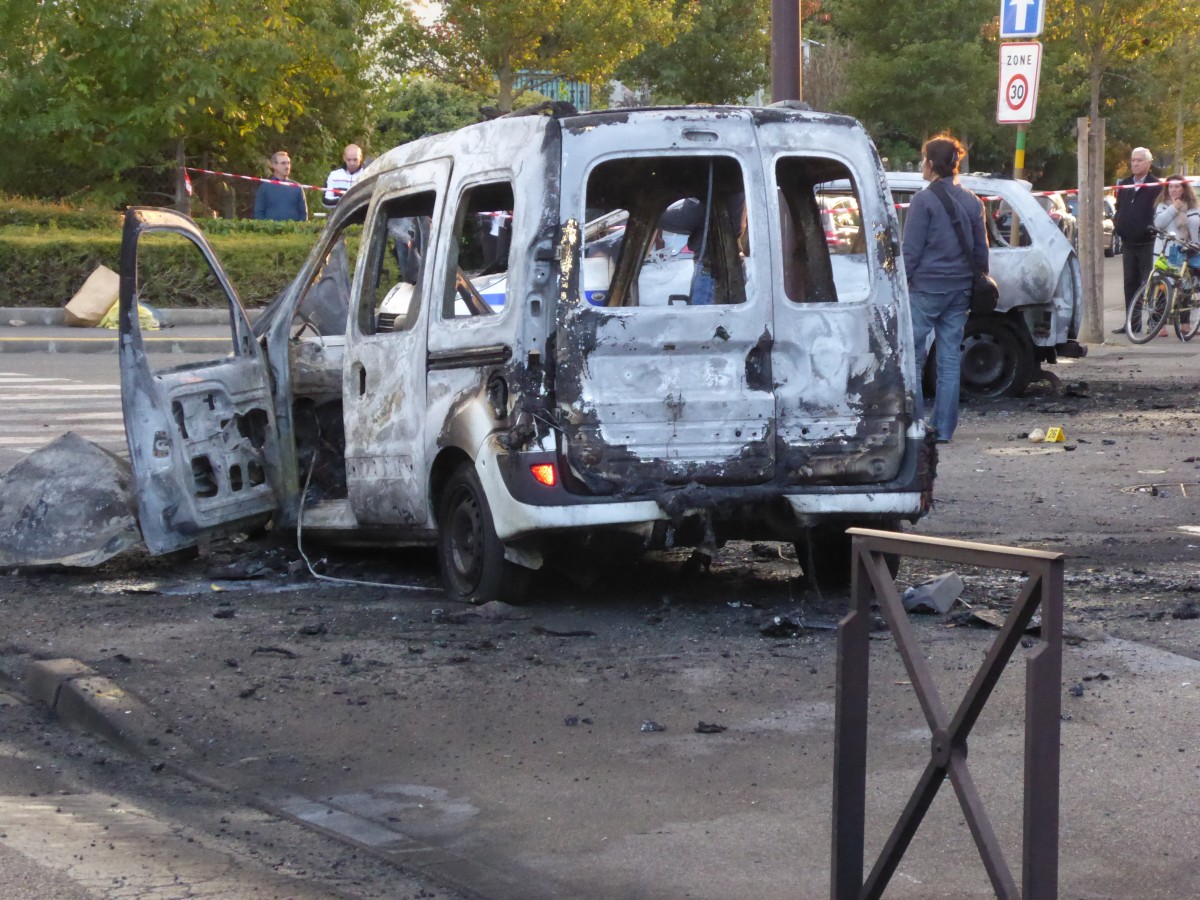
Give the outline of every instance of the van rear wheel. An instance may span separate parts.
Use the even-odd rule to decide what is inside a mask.
[[[823,592],[846,590],[851,584],[852,537],[845,532],[856,523],[844,523],[820,525],[811,528],[807,533],[807,538],[795,542],[798,563],[804,571],[804,583]],[[894,579],[899,570],[900,558],[893,554],[885,554],[888,571]],[[866,527],[889,531],[902,531],[900,523],[891,521],[883,523],[869,523]]]
[[[497,536],[489,504],[473,465],[465,462],[452,475],[440,499],[438,519],[438,559],[445,591],[453,600],[481,604],[520,592],[526,581],[522,575],[529,571],[505,561],[503,544]]]

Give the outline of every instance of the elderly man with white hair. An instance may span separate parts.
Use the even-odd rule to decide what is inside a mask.
[[[1154,235],[1151,229],[1159,190],[1158,179],[1151,171],[1153,156],[1147,148],[1137,147],[1132,150],[1130,160],[1131,176],[1118,181],[1114,230],[1124,243],[1123,258],[1124,290],[1126,311],[1131,306],[1135,295],[1151,274],[1153,263]],[[1124,333],[1124,325],[1113,330],[1113,334]],[[1135,329],[1140,323],[1133,322]]]

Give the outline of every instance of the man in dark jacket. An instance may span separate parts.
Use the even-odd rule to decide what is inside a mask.
[[[1133,149],[1130,162],[1132,176],[1118,181],[1114,231],[1124,242],[1123,259],[1124,288],[1126,311],[1131,306],[1136,293],[1147,280],[1152,269],[1154,236],[1150,229],[1160,188],[1158,178],[1150,171],[1153,158],[1151,152],[1142,146]],[[1113,330],[1113,334],[1124,333],[1123,326]]]
[[[290,179],[291,163],[290,156],[286,150],[280,150],[273,154],[270,161],[273,179],[261,182],[255,197],[254,218],[262,220],[292,220],[305,221],[309,217],[303,188]]]

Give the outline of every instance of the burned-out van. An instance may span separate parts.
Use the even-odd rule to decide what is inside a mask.
[[[376,160],[338,204],[301,274],[252,325],[201,232],[188,217],[166,210],[130,209],[122,248],[121,357],[124,406],[144,538],[153,552],[171,551],[215,535],[274,523],[316,538],[388,545],[436,544],[447,593],[478,602],[515,589],[525,571],[561,561],[574,569],[607,551],[689,545],[710,551],[729,538],[796,541],[811,577],[846,578],[849,524],[895,527],[929,509],[934,451],[914,410],[915,367],[897,220],[878,158],[863,128],[852,119],[791,109],[706,107],[509,116],[397,147]],[[186,241],[203,255],[230,314],[232,353],[217,361],[153,370],[144,351],[134,304],[150,281],[148,241]],[[868,253],[831,256],[819,213],[818,186],[846,178],[862,215]]]

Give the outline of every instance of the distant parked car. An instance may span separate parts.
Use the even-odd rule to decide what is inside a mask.
[[[831,252],[838,253],[852,252],[861,233],[861,216],[856,198],[851,196],[827,196],[819,199],[820,215],[828,246]]]
[[[1121,239],[1115,232],[1114,224],[1115,212],[1115,201],[1111,196],[1106,194],[1102,202],[1102,243],[1104,255],[1108,257],[1118,255],[1121,251]],[[1079,201],[1077,193],[1065,197],[1066,204],[1072,215],[1079,219]],[[1075,245],[1078,249],[1078,240],[1076,236]]]
[[[1116,210],[1115,197],[1106,194],[1103,201],[1104,216],[1103,223],[1105,242],[1104,252],[1106,256],[1115,256],[1121,254],[1123,246],[1121,237],[1115,233],[1115,214]]]
[[[1078,222],[1076,216],[1070,209],[1061,193],[1052,193],[1036,196],[1037,201],[1074,247],[1078,245]]]

